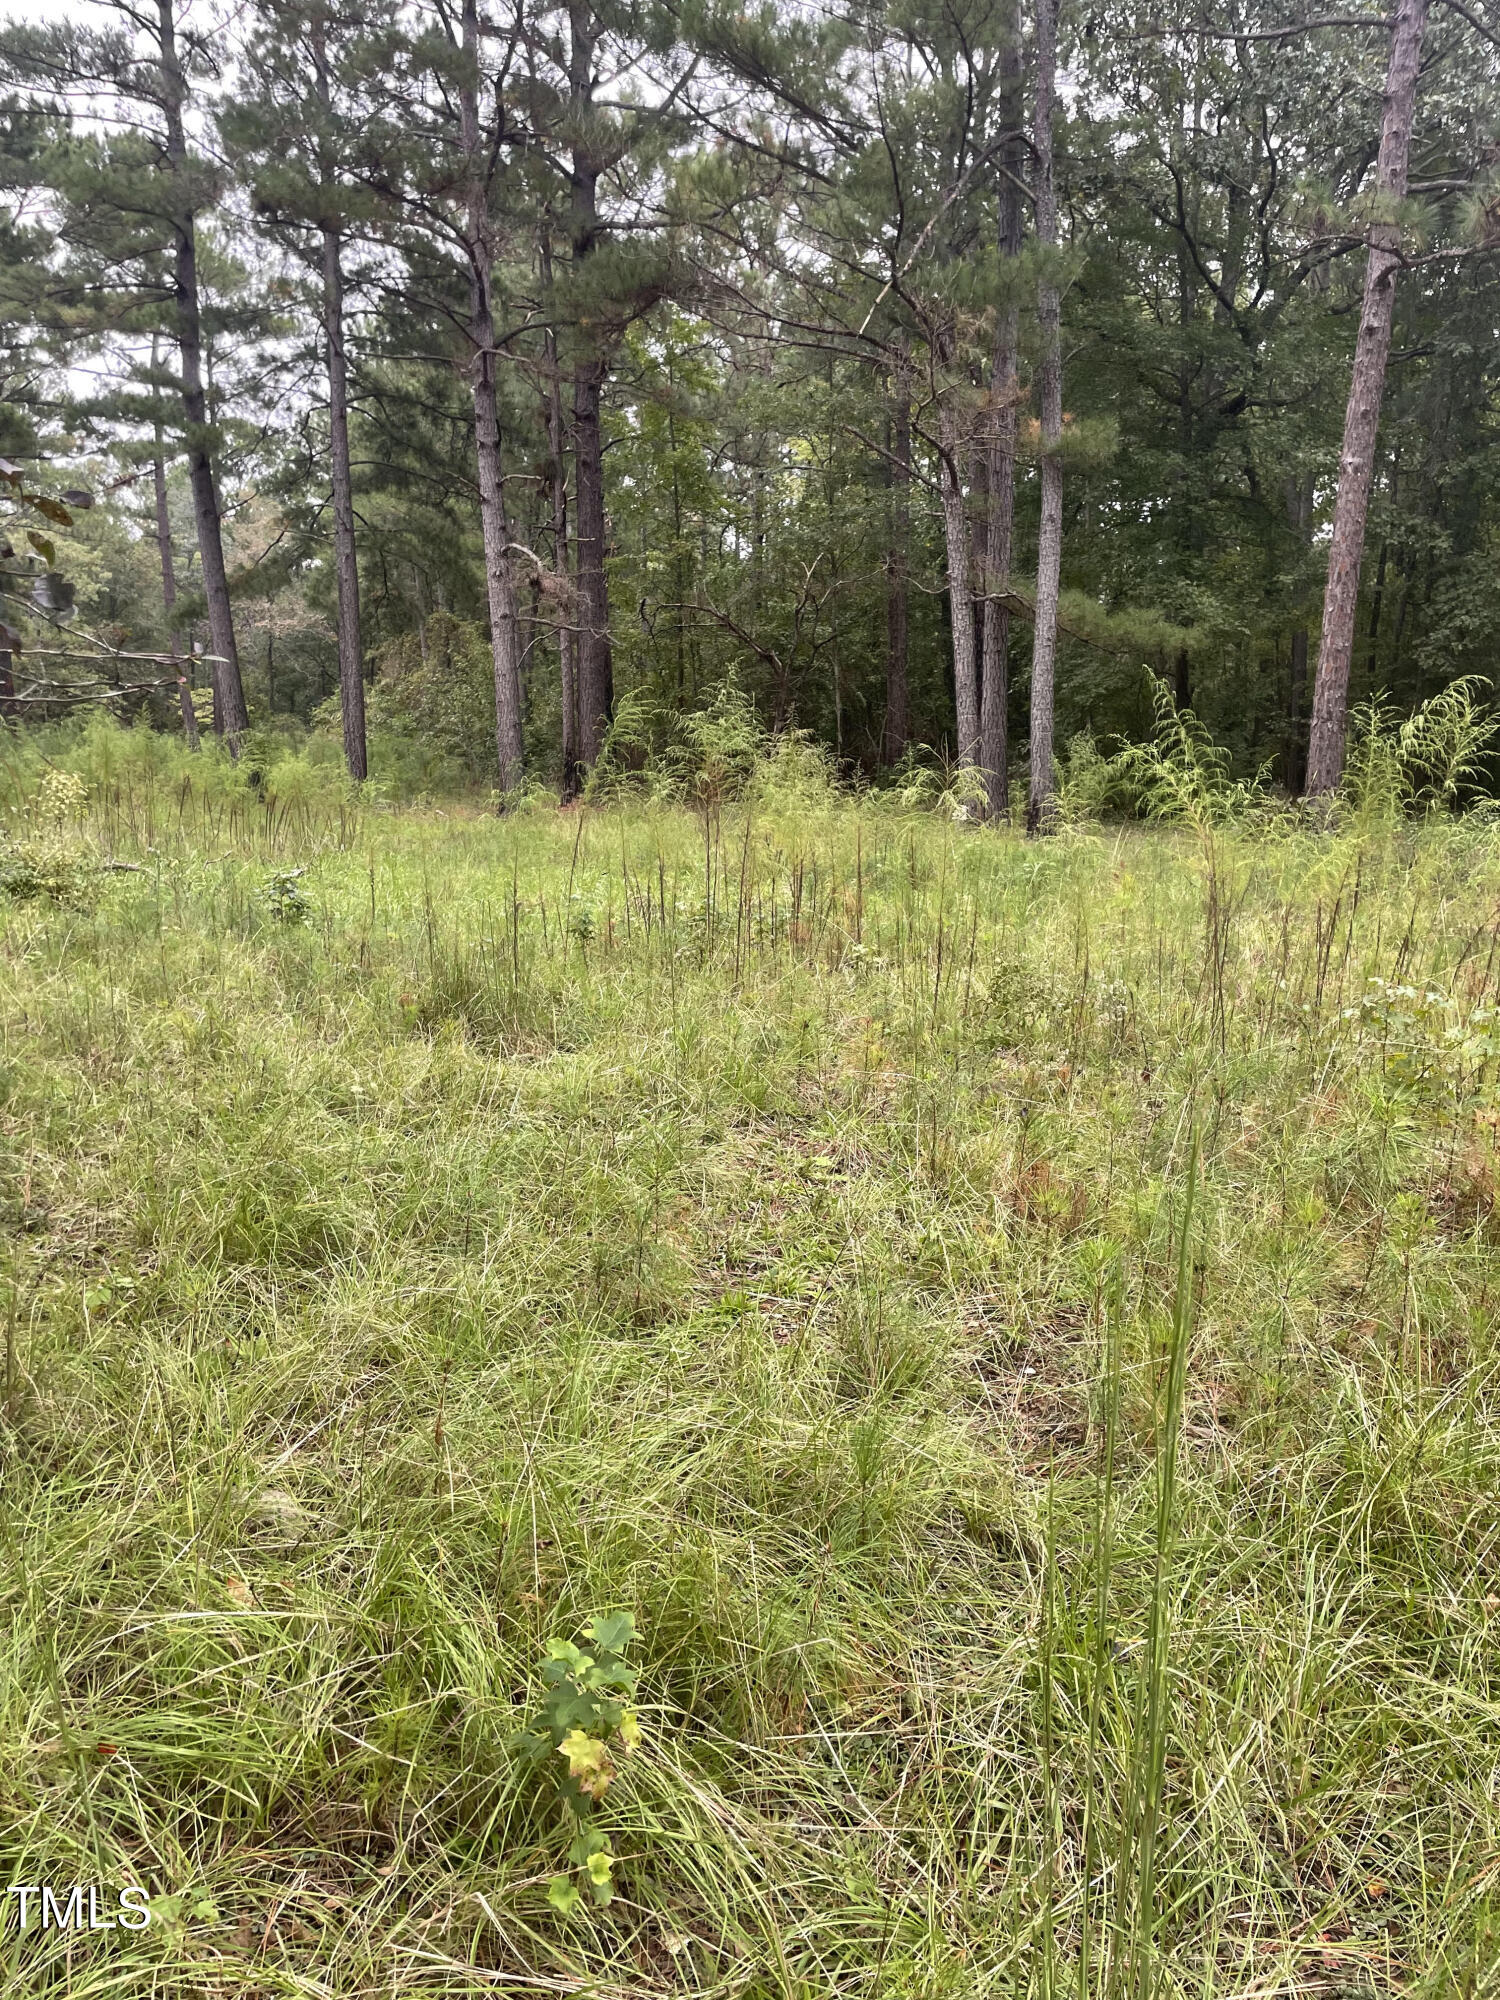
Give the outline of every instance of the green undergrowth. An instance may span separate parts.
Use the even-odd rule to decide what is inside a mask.
[[[1495,1333],[1499,831],[1474,824],[1078,829],[1037,844],[884,803],[762,797],[732,808],[394,814],[337,799],[204,798],[138,768],[95,776],[74,832],[90,895],[0,898],[4,1263],[0,1844],[4,1882],[144,1884],[157,1916],[145,1932],[0,1934],[7,1996],[513,1996],[1480,1995],[1500,1991],[1500,1428]],[[538,1665],[624,1612],[638,1743],[570,1821],[559,1790],[598,1766],[522,1751],[550,1697]]]

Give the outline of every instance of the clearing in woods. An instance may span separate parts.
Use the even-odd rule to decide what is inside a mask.
[[[120,862],[87,907],[2,902],[5,1357],[0,1855],[5,1881],[149,1886],[156,1920],[144,1932],[0,1934],[6,1994],[202,1996],[518,1994],[793,1996],[1488,1994],[1500,1959],[1500,1422],[1494,1330],[1499,833],[1471,822],[1318,834],[1289,821],[1193,834],[1080,828],[1043,844],[826,798],[704,815],[642,806],[490,817],[291,806],[123,771],[94,786],[75,839]],[[629,1610],[642,1739],[592,1813],[613,1854],[613,1901],[549,1899],[570,1842],[549,1760],[517,1756],[548,1643]]]

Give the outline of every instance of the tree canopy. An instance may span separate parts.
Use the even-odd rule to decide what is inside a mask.
[[[0,30],[0,451],[7,461],[3,704],[13,722],[88,697],[189,727],[196,682],[231,750],[254,722],[340,718],[350,772],[366,775],[365,720],[426,740],[457,777],[505,791],[532,777],[575,792],[601,754],[622,697],[664,726],[738,688],[772,728],[810,731],[853,776],[924,754],[986,773],[977,809],[998,812],[1029,759],[1033,824],[1072,742],[1148,730],[1154,672],[1246,770],[1268,763],[1291,792],[1306,780],[1309,719],[1380,693],[1402,708],[1495,665],[1500,621],[1500,14],[1491,0],[1331,12],[1304,0],[1228,0],[1173,18],[1128,2],[846,0],[819,10],[701,0],[257,0],[231,11],[206,0],[94,5]],[[48,536],[26,510],[85,485],[99,502]]]

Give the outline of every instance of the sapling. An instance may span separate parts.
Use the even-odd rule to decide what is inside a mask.
[[[517,1737],[517,1748],[553,1772],[572,1837],[567,1856],[573,1870],[581,1873],[595,1904],[605,1905],[612,1899],[614,1856],[609,1836],[594,1824],[594,1812],[616,1775],[615,1750],[633,1751],[642,1740],[638,1719],[630,1703],[639,1673],[623,1657],[637,1629],[630,1612],[595,1617],[585,1630],[588,1651],[566,1640],[550,1639],[539,1671],[546,1690],[532,1727]],[[549,1883],[548,1900],[563,1916],[573,1913],[583,1893],[574,1873],[559,1873]],[[559,1775],[553,1756],[566,1759],[566,1775]]]

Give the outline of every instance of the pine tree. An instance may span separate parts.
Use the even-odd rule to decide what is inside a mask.
[[[353,10],[325,0],[260,0],[244,49],[237,89],[220,122],[226,142],[262,223],[315,275],[320,295],[320,326],[328,396],[328,446],[336,573],[340,708],[346,764],[353,779],[368,775],[359,582],[350,445],[345,261],[351,225],[376,219],[359,170],[365,162],[371,76],[389,31],[388,10],[363,3]]]
[[[1062,424],[1060,289],[1055,266],[1043,264],[1038,285],[1041,493],[1032,657],[1030,765],[1027,822],[1029,832],[1044,831],[1051,821],[1055,788],[1055,670],[1062,531],[1063,468],[1060,452]],[[1044,257],[1057,250],[1058,218],[1054,171],[1054,130],[1058,0],[1037,0],[1034,128],[1036,236]]]
[[[49,169],[61,212],[57,235],[67,259],[55,289],[72,305],[74,332],[125,327],[145,335],[154,324],[169,330],[179,353],[178,387],[213,659],[216,721],[236,758],[248,723],[235,637],[214,460],[216,429],[211,421],[205,375],[205,333],[199,275],[199,217],[217,196],[216,174],[187,144],[190,71],[206,69],[207,52],[194,37],[180,44],[172,0],[158,0],[150,13],[115,4],[121,26],[96,30],[71,24],[44,29],[8,28],[0,40],[0,65],[43,98],[104,96],[114,121],[129,129],[62,140],[50,150]]]
[[[1008,813],[1009,584],[1014,530],[1016,450],[1019,412],[1019,300],[1015,287],[1022,242],[1025,151],[1022,130],[1022,31],[1018,4],[1003,28],[999,114],[1004,136],[998,163],[997,242],[1000,262],[994,351],[991,370],[986,473],[987,514],[984,541],[981,652],[980,764],[984,772],[989,816],[1003,819]]]
[[[154,524],[162,582],[163,608],[171,657],[174,663],[184,735],[190,749],[196,752],[200,747],[199,729],[191,698],[190,680],[182,656],[184,649],[176,613],[177,589],[162,423],[159,410],[153,413],[151,431],[151,463]],[[153,337],[151,357],[153,376],[159,366],[158,341]]]
[[[1339,784],[1344,762],[1348,687],[1366,522],[1394,315],[1396,284],[1402,261],[1402,229],[1392,210],[1405,197],[1417,82],[1428,0],[1398,0],[1392,22],[1377,171],[1377,192],[1384,211],[1370,227],[1366,279],[1346,417],[1330,549],[1308,753],[1307,788],[1310,795],[1327,794]]]

